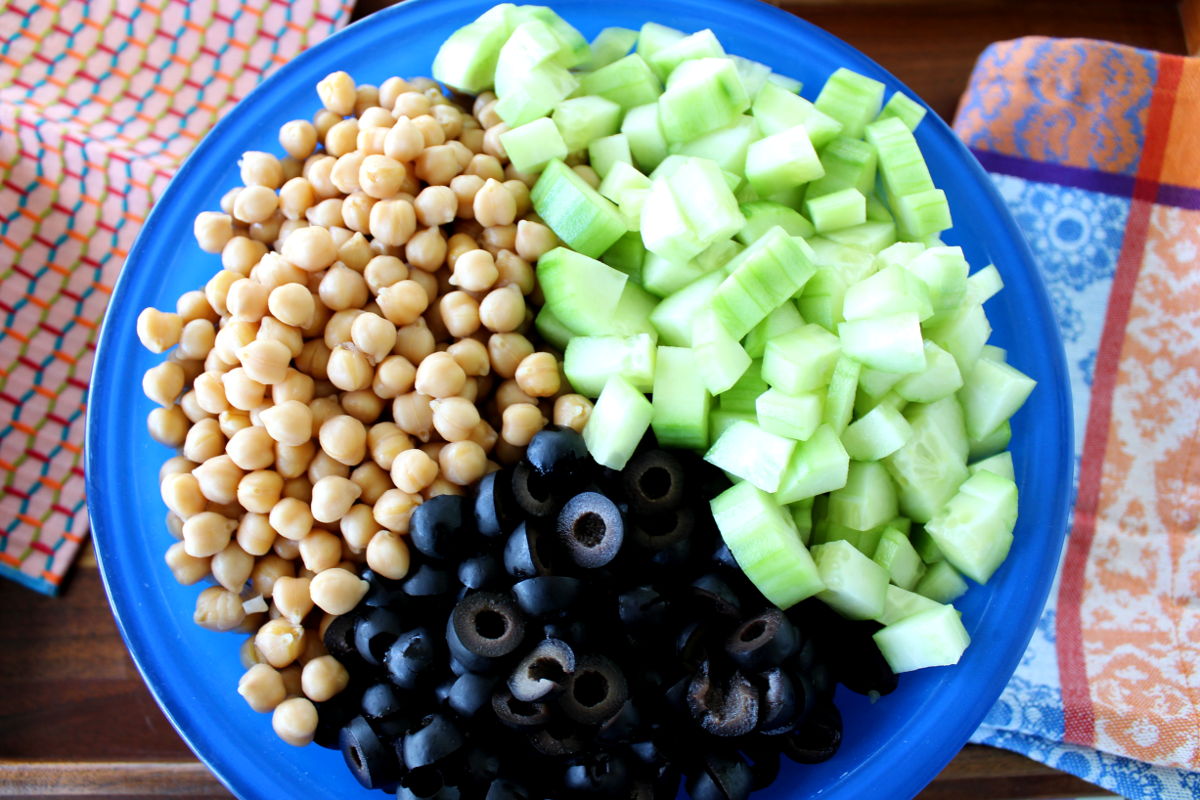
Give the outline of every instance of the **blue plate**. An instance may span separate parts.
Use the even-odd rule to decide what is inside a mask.
[[[480,0],[411,0],[357,23],[295,59],[253,92],[204,139],[154,208],[122,272],[105,320],[93,374],[87,429],[88,499],[98,556],[111,604],[135,661],[162,708],[197,755],[242,799],[381,797],[360,788],[345,768],[340,754],[313,746],[294,749],[273,736],[268,715],[254,714],[234,691],[239,676],[238,637],[205,632],[190,620],[198,587],[179,587],[162,561],[170,542],[155,476],[170,453],[148,437],[144,419],[153,406],[140,392],[140,375],[160,359],[138,346],[135,318],[142,307],[172,308],[179,294],[203,285],[219,262],[196,247],[191,232],[194,214],[217,207],[223,191],[239,183],[237,161],[243,150],[280,151],[275,137],[281,123],[316,111],[315,83],[331,70],[347,69],[358,81],[377,84],[390,75],[427,75],[438,43],[489,6]],[[1045,291],[1017,229],[983,170],[943,122],[931,114],[916,132],[937,185],[948,193],[957,226],[945,239],[963,246],[975,268],[991,262],[999,266],[1007,286],[988,306],[997,344],[1008,349],[1011,362],[1037,380],[1039,386],[1013,422],[1013,452],[1021,493],[1021,512],[1010,557],[987,587],[974,587],[958,604],[974,641],[960,664],[902,676],[899,690],[873,704],[847,692],[838,698],[846,722],[843,746],[833,761],[813,767],[787,766],[764,798],[908,798],[919,792],[959,750],[1003,689],[1030,638],[1056,569],[1071,490],[1071,413],[1063,352]],[[641,0],[566,0],[553,6],[590,38],[605,26],[638,27],[649,19],[686,30],[711,27],[728,51],[759,60],[804,82],[808,97],[836,67],[844,66],[886,82],[890,91],[905,89],[895,78],[850,45],[776,8],[748,0],[645,2]]]

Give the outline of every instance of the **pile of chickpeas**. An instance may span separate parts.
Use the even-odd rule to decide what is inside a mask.
[[[356,85],[348,74],[336,71],[316,86],[323,107],[312,120],[288,121],[278,133],[286,157],[247,151],[239,162],[242,184],[222,197],[221,212],[203,212],[195,219],[194,235],[204,251],[220,255],[222,268],[202,288],[179,297],[174,313],[145,308],[136,322],[139,339],[151,351],[170,355],[143,376],[144,393],[159,405],[148,416],[150,435],[181,453],[163,465],[159,478],[170,532],[177,538],[165,560],[180,584],[215,581],[197,597],[194,620],[209,630],[251,632],[240,653],[247,670],[237,689],[257,712],[272,712],[276,734],[295,746],[311,742],[317,723],[316,706],[344,689],[349,675],[321,644],[325,628],[334,617],[354,609],[368,586],[357,574],[363,565],[390,579],[404,578],[410,565],[406,536],[413,508],[432,496],[464,493],[486,473],[519,460],[527,443],[549,420],[581,430],[592,408],[588,399],[569,392],[557,357],[531,342],[532,305],[538,302],[533,263],[559,243],[552,231],[529,213],[531,176],[509,166],[499,136],[505,129],[488,94],[477,97],[471,115],[446,97],[432,80],[391,78],[378,86]]]

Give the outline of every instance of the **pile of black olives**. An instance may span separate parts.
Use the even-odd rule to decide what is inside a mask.
[[[352,673],[345,692],[319,705],[318,744],[342,749],[349,767],[364,786],[396,791],[398,798],[499,800],[578,797],[675,798],[681,778],[695,800],[740,800],[774,780],[782,756],[813,764],[837,752],[842,722],[831,697],[837,680],[858,691],[887,693],[895,682],[870,639],[874,627],[848,624],[809,602],[785,614],[768,603],[741,573],[714,527],[707,500],[728,485],[724,477],[693,454],[657,449],[648,441],[620,473],[600,468],[589,457],[577,432],[553,427],[536,434],[521,464],[485,477],[473,497],[438,496],[417,507],[411,519],[412,566],[400,582],[365,573],[371,588],[359,607],[328,625],[324,644]]]

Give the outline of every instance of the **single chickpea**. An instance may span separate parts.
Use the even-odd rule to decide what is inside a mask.
[[[417,366],[414,385],[417,392],[435,398],[443,398],[455,395],[462,389],[466,379],[466,374],[450,354],[442,352],[431,354]]]
[[[448,139],[454,139],[461,134],[463,127],[463,116],[461,111],[449,104],[435,104],[431,112],[432,115],[442,128],[444,136]]]
[[[338,615],[347,613],[355,607],[369,588],[369,584],[349,571],[338,567],[334,567],[322,571],[313,577],[310,586],[310,595],[316,606],[326,613]]]
[[[203,590],[197,598],[193,619],[195,623],[207,629],[220,632],[232,630],[243,622],[245,614],[239,595],[220,587],[212,586]]]
[[[342,393],[340,402],[345,413],[365,424],[374,423],[382,413],[386,405],[386,401],[374,394],[371,388],[361,390]]]
[[[486,453],[490,453],[494,448],[500,438],[496,430],[485,420],[481,420],[473,430],[469,439],[479,445]]]
[[[262,222],[270,218],[278,208],[278,197],[273,190],[264,186],[256,185],[244,188],[238,195],[234,203],[233,217],[244,223]]]
[[[508,179],[504,181],[504,186],[508,189],[514,200],[516,208],[516,218],[519,218],[527,214],[531,207],[530,187],[522,181],[514,179]]]
[[[471,295],[464,291],[453,291],[444,295],[439,302],[438,309],[441,321],[447,333],[458,338],[470,336],[478,330],[480,325],[479,316],[479,304]]]
[[[384,288],[407,279],[409,272],[408,267],[397,257],[385,255],[375,255],[365,265],[363,274],[368,286],[372,293],[377,294]]]
[[[356,86],[356,100],[354,113],[360,117],[369,110],[378,106],[380,93],[378,87],[367,84]]]
[[[270,510],[268,519],[271,528],[282,537],[293,541],[299,541],[308,535],[312,528],[314,520],[309,504],[296,498],[287,497],[279,500]]]
[[[395,457],[391,467],[391,478],[396,487],[407,494],[414,495],[419,493],[431,483],[438,475],[439,468],[437,462],[422,450],[413,448],[400,453]]]
[[[312,226],[328,229],[335,248],[338,244],[334,238],[333,229],[342,226],[344,219],[342,213],[343,200],[339,196],[319,201],[305,211],[305,220]]]
[[[312,609],[314,605],[310,595],[310,587],[311,579],[307,577],[298,577],[282,576],[276,580],[272,589],[272,600],[275,607],[285,619],[298,626]]]
[[[226,441],[218,422],[215,418],[206,418],[194,424],[188,432],[184,442],[183,453],[189,460],[199,464],[224,453]]]
[[[396,99],[401,93],[413,90],[411,85],[401,77],[393,76],[385,80],[379,87],[379,102],[381,106],[389,109],[393,107]]]
[[[316,200],[336,197],[339,193],[332,181],[332,171],[337,159],[330,155],[322,155],[309,162],[305,169],[302,177],[306,178],[309,182]]]
[[[238,484],[237,499],[240,505],[248,511],[264,514],[269,513],[280,499],[283,487],[283,478],[277,472],[269,470],[256,470],[245,475]]]
[[[246,412],[263,404],[266,387],[264,383],[252,379],[245,368],[239,367],[230,370],[222,375],[222,380],[226,398],[230,405]]]
[[[325,135],[324,144],[326,152],[335,158],[354,152],[357,144],[358,124],[357,119],[343,119],[333,125]]]
[[[493,179],[499,181],[504,181],[504,169],[496,157],[486,154],[472,154],[469,159],[463,174],[477,175],[485,180]]]
[[[525,393],[514,379],[509,379],[501,382],[494,395],[494,400],[497,410],[502,414],[507,407],[516,403],[537,404],[537,398]]]
[[[424,500],[427,500],[440,495],[448,495],[463,496],[465,493],[463,487],[452,482],[443,477],[438,477],[423,493]]]
[[[177,582],[183,585],[192,585],[198,582],[208,575],[210,560],[206,558],[199,558],[189,555],[186,550],[186,546],[181,540],[172,544],[166,551],[165,560]]]
[[[432,104],[429,99],[418,91],[408,91],[398,95],[393,106],[393,113],[398,117],[403,116],[413,118],[429,114],[432,109]]]
[[[460,142],[474,154],[483,153],[484,147],[485,132],[478,127],[466,129],[467,122],[472,118],[464,118],[464,129],[458,138]]]
[[[193,319],[183,325],[179,339],[179,353],[190,359],[204,359],[213,348],[215,338],[215,329],[212,322],[205,319]]]
[[[553,411],[553,421],[555,425],[564,426],[581,433],[589,418],[593,407],[592,401],[581,395],[572,393],[562,395],[555,400]]]
[[[239,680],[237,691],[254,711],[264,713],[273,710],[287,698],[283,680],[278,671],[266,663],[257,663],[249,667]]]
[[[447,247],[445,238],[437,227],[431,227],[417,231],[408,241],[405,246],[405,256],[412,266],[427,272],[433,272],[440,268],[446,257]]]
[[[441,475],[451,483],[461,486],[467,486],[477,481],[486,473],[487,457],[482,447],[473,441],[466,440],[451,443],[442,449],[438,457]]]
[[[252,556],[262,556],[269,552],[276,536],[275,531],[271,528],[266,515],[254,513],[247,513],[242,515],[234,538],[241,549]]]
[[[517,223],[516,244],[516,251],[519,256],[529,262],[534,263],[545,253],[561,244],[558,238],[550,228],[541,223],[528,220],[522,220]]]
[[[283,381],[272,385],[271,389],[272,395],[272,402],[278,406],[290,400],[295,400],[306,404],[314,398],[315,384],[313,378],[290,367],[287,375]]]
[[[485,179],[477,175],[469,174],[455,176],[449,183],[449,187],[453,192],[457,201],[457,216],[464,219],[474,219],[474,201],[476,196],[485,184]]]
[[[169,510],[185,520],[203,511],[206,505],[206,499],[200,490],[198,481],[193,473],[179,473],[165,476],[160,483],[160,493],[165,505]]]
[[[517,287],[524,296],[531,293],[536,285],[534,269],[529,263],[508,249],[501,249],[496,256],[496,262],[498,271],[497,288],[512,285]]]
[[[453,272],[450,283],[467,291],[480,292],[489,290],[496,281],[499,274],[493,257],[488,251],[481,249],[474,249],[459,255],[453,267]]]
[[[465,338],[452,344],[445,351],[450,354],[463,370],[466,375],[476,377],[487,375],[490,370],[489,356],[486,346],[476,339]]]
[[[295,571],[292,563],[273,553],[260,557],[251,573],[251,587],[255,593],[264,596],[270,596],[275,582],[279,577],[288,576],[294,576]]]
[[[267,663],[276,668],[282,668],[292,664],[303,650],[305,634],[304,627],[282,618],[278,618],[269,621],[260,628],[255,636],[255,646]]]
[[[334,697],[346,687],[349,681],[349,673],[333,656],[325,655],[309,661],[304,665],[301,680],[302,689],[307,697],[314,702],[324,702]]]
[[[287,400],[261,412],[260,418],[268,434],[277,442],[294,447],[302,445],[312,437],[312,412],[305,403],[298,400]]]
[[[359,168],[357,182],[362,191],[372,198],[383,199],[392,197],[399,192],[406,176],[404,164],[386,155],[372,154],[364,157]]]
[[[147,427],[151,437],[165,446],[179,448],[184,442],[189,421],[183,411],[177,406],[154,408],[147,417]]]
[[[448,442],[462,441],[470,437],[473,430],[480,420],[479,412],[473,402],[460,396],[431,401],[430,405],[433,415],[433,425],[440,435]]]
[[[395,344],[396,336],[396,324],[378,315],[371,313],[365,313],[355,318],[351,327],[351,339],[356,347],[367,356],[372,363],[379,363],[390,353]]]
[[[384,154],[400,162],[409,162],[416,158],[424,148],[424,138],[419,128],[407,117],[399,116],[394,124],[385,136],[384,143]]]
[[[378,574],[393,580],[403,579],[408,573],[410,564],[410,554],[408,546],[404,538],[391,530],[381,530],[373,536],[366,548],[366,558],[368,567]]]
[[[412,442],[409,436],[395,422],[380,422],[373,425],[368,432],[368,446],[373,461],[384,470],[389,469],[396,455],[413,447]]]
[[[198,214],[194,220],[193,232],[200,249],[209,253],[217,253],[221,252],[233,235],[232,217],[227,213],[222,213],[206,211]]]
[[[383,359],[376,368],[375,375],[371,388],[375,395],[382,399],[392,399],[411,390],[415,379],[415,368],[404,356],[392,355]]]
[[[381,528],[374,520],[372,506],[360,503],[353,506],[339,522],[339,528],[346,545],[352,553],[362,553],[365,549],[371,538]]]
[[[231,408],[221,412],[218,416],[218,419],[222,432],[227,438],[231,437],[240,430],[253,426],[247,411]]]
[[[285,477],[283,493],[284,498],[296,499],[306,503],[311,503],[311,495],[312,483],[307,477],[306,472],[306,468],[296,471],[299,472],[291,477]]]
[[[516,371],[515,376],[516,381],[521,390],[533,397],[550,397],[558,393],[561,383],[558,360],[551,354],[544,351],[527,356],[521,362]]]
[[[319,428],[318,437],[323,451],[340,463],[352,466],[361,462],[366,455],[366,430],[362,422],[348,415],[342,414],[328,420]]]
[[[296,357],[295,364],[297,369],[307,373],[312,377],[319,380],[324,380],[328,377],[327,373],[328,363],[331,356],[331,350],[324,342],[318,339],[309,339],[303,346],[300,355]]]
[[[332,348],[351,342],[351,331],[354,320],[363,313],[362,308],[351,308],[340,310],[334,313],[326,323],[323,333],[323,339],[326,346]]]
[[[264,386],[285,380],[292,356],[291,350],[284,344],[278,341],[268,339],[252,341],[238,350],[238,357],[247,378]]]
[[[315,192],[311,183],[305,177],[297,177],[290,180],[280,189],[279,198],[280,209],[286,220],[304,220],[308,211],[316,202]]]
[[[314,482],[311,512],[314,519],[324,523],[334,522],[346,513],[361,494],[361,489],[347,478],[334,475],[327,475]]]
[[[482,138],[482,152],[492,156],[502,161],[507,160],[508,155],[503,143],[502,135],[511,129],[505,122],[499,122],[486,128]]]
[[[330,395],[324,395],[313,400],[309,405],[313,418],[313,431],[318,431],[325,422],[344,412],[337,397]]]
[[[235,464],[228,455],[219,454],[206,460],[195,468],[191,473],[197,482],[197,487],[206,500],[216,503],[231,503],[237,499],[237,488],[244,474],[243,470]]]
[[[298,697],[302,694],[301,683],[301,678],[302,670],[300,664],[294,663],[279,671],[288,697]],[[308,650],[307,643],[306,643],[302,653]],[[305,636],[306,640],[310,637]]]
[[[323,106],[329,111],[339,116],[345,116],[353,113],[357,96],[352,78],[345,71],[336,71],[328,75],[317,84],[317,93]]]
[[[382,288],[377,294],[377,301],[386,320],[396,326],[412,325],[424,312],[429,304],[428,294],[420,284],[407,278]]]
[[[516,224],[490,226],[484,229],[481,236],[482,247],[496,258],[503,251],[515,251],[516,229]]]
[[[388,472],[379,467],[373,460],[368,460],[353,469],[350,475],[350,480],[357,484],[362,490],[361,498],[363,502],[372,506],[384,492],[392,488],[392,484],[388,476]]]
[[[248,230],[250,239],[271,246],[279,238],[279,234],[286,219],[278,208],[268,219],[250,224]]]
[[[397,332],[397,342],[393,352],[404,357],[414,364],[418,363],[435,350],[436,342],[424,318],[418,318],[414,323],[400,327]]]
[[[314,125],[306,120],[293,120],[286,123],[280,128],[279,137],[280,144],[288,155],[294,158],[301,159],[306,158],[313,153],[317,140],[317,131]]]
[[[423,270],[418,269],[411,270],[409,280],[418,283],[426,293],[427,301],[431,306],[436,301],[441,290],[441,284],[439,276]]]
[[[184,321],[178,313],[162,312],[152,308],[146,308],[139,314],[136,325],[138,338],[147,349],[155,353],[162,353],[180,341]]]
[[[186,552],[194,558],[203,558],[212,556],[224,549],[229,543],[237,524],[235,520],[229,519],[215,512],[203,511],[186,518],[183,527],[183,540]]]
[[[285,260],[310,273],[314,273],[328,268],[336,260],[337,249],[328,230],[320,227],[311,226],[294,231],[284,242],[282,254]]]
[[[204,291],[207,301],[216,312],[223,316],[227,314],[228,310],[225,302],[229,287],[235,281],[244,277],[242,273],[226,269],[219,271],[206,283]]]
[[[375,255],[369,243],[361,232],[356,232],[338,249],[338,260],[356,272],[363,273],[367,265]]]
[[[445,133],[440,123],[430,114],[418,116],[412,119],[413,124],[422,134],[423,142],[426,147],[444,144],[446,141]]]
[[[450,186],[426,186],[417,196],[413,202],[414,210],[421,225],[428,227],[434,227],[452,222],[454,220],[457,207],[457,198]]]
[[[223,550],[215,554],[211,560],[211,571],[214,578],[222,587],[232,592],[240,594],[248,580],[255,562],[254,557],[246,552],[235,542],[230,542]]]
[[[258,151],[244,152],[239,162],[240,176],[245,187],[252,188],[257,187],[272,190],[279,188],[283,182],[283,175],[282,166],[277,158],[269,153]],[[246,193],[244,191],[238,194],[239,199]]]
[[[408,199],[396,198],[378,201],[370,210],[369,229],[373,238],[385,244],[399,246],[405,244],[416,230],[416,215],[412,204]]]
[[[329,379],[336,387],[345,391],[356,391],[370,386],[375,373],[366,356],[361,352],[349,345],[339,345],[330,355],[327,369]]]
[[[502,414],[503,423],[500,436],[507,442],[516,446],[526,446],[533,436],[545,426],[547,421],[536,404],[517,403],[507,407]]]
[[[369,290],[361,274],[339,263],[335,263],[324,275],[319,284],[319,298],[326,307],[334,311],[339,311],[354,308],[360,308],[369,298]]]
[[[273,288],[268,297],[268,309],[272,316],[285,324],[303,328],[310,323],[315,312],[315,302],[313,297],[306,287],[297,283],[287,283]]]
[[[244,470],[255,470],[264,469],[270,466],[273,460],[273,440],[264,428],[256,426],[251,426],[238,431],[230,437],[226,445],[226,452],[237,466]]]
[[[359,115],[360,130],[389,130],[395,123],[396,119],[389,109],[376,104]]]
[[[393,489],[383,493],[373,507],[373,515],[377,523],[388,530],[398,533],[407,533],[412,512],[421,501],[419,496],[404,492],[398,489]]]
[[[512,224],[516,216],[516,201],[502,182],[490,176],[483,186],[477,192],[473,201],[474,218],[482,225],[486,227]],[[478,156],[475,158],[491,158],[487,156]],[[497,172],[500,166],[496,163]]]
[[[489,337],[487,346],[492,370],[502,378],[513,378],[519,365],[523,360],[534,352],[534,347],[526,337],[518,333],[497,333]]]
[[[463,167],[458,160],[455,149],[452,145],[444,144],[426,147],[415,159],[413,163],[416,177],[431,185],[448,185],[453,178],[462,172]]]
[[[494,332],[514,332],[524,322],[526,309],[524,298],[519,287],[513,285],[509,285],[491,290],[480,302],[480,320],[484,327]]]
[[[199,465],[182,455],[176,455],[164,462],[160,468],[158,478],[160,485],[167,476],[177,474],[190,473]]]
[[[184,369],[177,364],[167,361],[150,368],[144,375],[142,382],[143,391],[148,398],[164,407],[171,407],[183,389],[185,381]]]
[[[313,530],[299,542],[300,557],[306,569],[316,573],[335,567],[341,560],[342,549],[341,540],[335,535],[323,530]]]
[[[181,295],[176,302],[176,311],[185,323],[199,319],[214,322],[218,319],[218,315],[209,304],[203,290],[192,290]]]

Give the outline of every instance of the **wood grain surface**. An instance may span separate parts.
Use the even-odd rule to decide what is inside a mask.
[[[47,598],[0,579],[0,797],[226,798],[230,796],[194,757],[171,728],[140,679],[117,632],[90,552],[80,561],[60,598]],[[1027,35],[1101,38],[1174,53],[1187,52],[1179,6],[1174,0],[950,0],[942,3],[901,0],[793,0],[777,4],[836,34],[876,59],[950,120],[977,56],[992,41]],[[968,745],[920,797],[924,800],[1005,800],[1105,795],[1089,784],[1009,752]],[[355,14],[360,17],[388,4],[385,0],[362,0]],[[1195,0],[1187,0],[1190,20],[1200,20]],[[1197,47],[1197,22],[1192,22],[1192,48]]]

